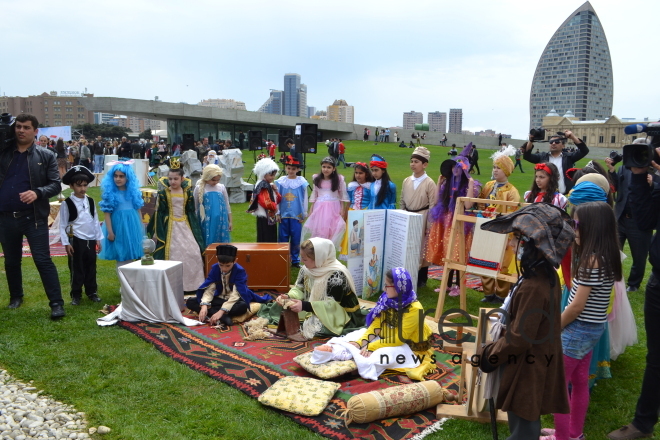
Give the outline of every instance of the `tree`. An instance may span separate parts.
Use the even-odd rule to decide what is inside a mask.
[[[139,134],[139,138],[148,140],[152,140],[153,138],[153,136],[151,128],[148,128]]]
[[[104,138],[115,138],[128,137],[128,129],[121,127],[108,124],[94,124],[86,123],[84,124],[80,124],[74,127],[73,128],[83,133],[87,139],[92,139],[101,136]]]

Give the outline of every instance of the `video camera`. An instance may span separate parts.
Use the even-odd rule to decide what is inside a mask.
[[[3,149],[5,147],[15,139],[15,117],[8,113],[2,113],[0,116],[0,149]]]
[[[633,167],[637,167],[641,168],[650,166],[652,160],[660,164],[660,155],[654,150],[660,146],[660,122],[645,124],[633,124],[625,127],[623,131],[627,134],[634,134],[644,132],[652,138],[651,144],[643,143],[625,145],[623,148],[623,165],[628,168]]]

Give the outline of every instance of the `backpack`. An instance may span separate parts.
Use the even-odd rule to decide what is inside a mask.
[[[69,212],[69,217],[68,222],[71,223],[77,219],[78,213],[75,203],[69,197],[65,199]],[[89,204],[89,208],[92,218],[94,218],[95,210],[95,204],[92,198],[88,196]]]

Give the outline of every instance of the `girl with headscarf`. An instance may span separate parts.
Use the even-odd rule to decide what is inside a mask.
[[[341,360],[354,359],[360,375],[365,379],[377,380],[379,375],[386,369],[404,372],[412,379],[423,380],[423,376],[435,370],[430,339],[432,331],[425,321],[424,310],[416,295],[409,272],[404,267],[395,267],[385,274],[385,288],[374,308],[368,314],[366,320],[367,328],[354,331],[346,336],[330,339],[327,344],[315,347],[311,362],[317,364],[325,363],[331,360]],[[406,359],[402,364],[395,360]]]
[[[205,246],[206,247],[213,243],[227,243],[231,242],[230,233],[232,230],[232,214],[228,196],[225,186],[219,182],[223,174],[222,170],[218,165],[210,164],[204,168],[200,179],[197,183],[193,192],[196,212],[199,219]]]
[[[361,310],[352,277],[347,268],[337,260],[335,247],[331,240],[320,238],[311,238],[301,244],[301,261],[304,265],[300,270],[294,287],[286,294],[278,296],[277,302],[261,307],[258,315],[269,319],[269,323],[278,324],[284,306],[289,311],[297,313],[302,324],[295,329],[287,329],[287,338],[296,341],[304,341],[319,337],[327,337],[343,335],[364,326],[365,317]]]
[[[468,159],[473,147],[470,142],[458,156],[444,161],[440,167],[440,176],[438,180],[438,190],[436,204],[430,211],[429,220],[431,224],[428,243],[426,251],[425,260],[437,265],[444,265],[444,259],[447,255],[447,246],[449,242],[457,197],[478,197],[481,189],[480,183],[472,178],[469,173],[470,164]],[[465,255],[468,255],[471,247],[474,225],[465,221],[464,231],[465,237]],[[458,280],[452,287],[455,270],[451,270],[447,275],[449,280],[448,286],[450,296],[459,296]],[[450,258],[454,261],[459,261],[459,244],[457,239]],[[473,204],[468,202],[464,204],[466,209],[470,209]]]

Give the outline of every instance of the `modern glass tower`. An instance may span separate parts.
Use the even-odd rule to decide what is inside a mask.
[[[284,103],[283,114],[289,116],[300,116],[299,109],[299,95],[301,84],[301,78],[300,74],[290,73],[284,75]],[[307,110],[305,106],[305,114]],[[306,98],[305,103],[306,105]]]
[[[613,74],[609,48],[603,28],[591,4],[587,1],[564,21],[554,34],[540,57],[533,79],[530,95],[530,127],[541,127],[542,118],[554,108],[560,114],[564,114],[570,109],[579,120],[591,120],[608,118],[612,115],[613,92]]]

